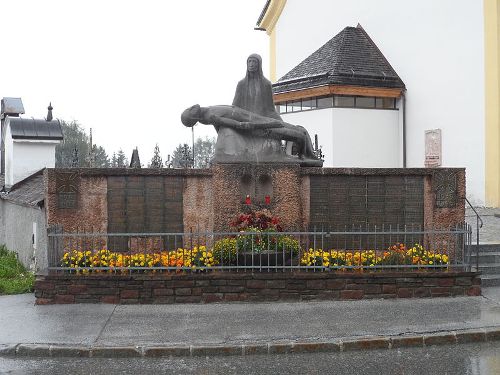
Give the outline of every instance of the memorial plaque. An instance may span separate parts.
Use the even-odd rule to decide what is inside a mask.
[[[455,172],[451,171],[444,171],[440,170],[434,174],[434,186],[436,201],[436,208],[444,208],[455,207],[458,199],[457,176]]]
[[[73,209],[77,208],[78,204],[78,195],[79,191],[80,179],[79,174],[75,172],[61,172],[56,175],[56,185],[57,207],[59,209]]]
[[[423,176],[311,176],[310,182],[310,229],[321,229],[338,232],[359,231],[365,230],[378,232],[408,228],[417,230],[422,227],[424,214],[423,203],[424,199]],[[324,245],[329,247],[352,248],[385,248],[394,242],[403,241],[395,236],[359,236],[346,234],[327,238]]]
[[[425,130],[425,167],[440,167],[442,164],[442,152],[441,133],[441,129],[436,129],[432,130]]]
[[[182,202],[183,178],[176,176],[108,176],[108,233],[170,233],[183,231],[183,207]],[[130,246],[125,237],[112,237],[115,248],[126,249]],[[175,238],[164,239],[164,248],[172,248]]]

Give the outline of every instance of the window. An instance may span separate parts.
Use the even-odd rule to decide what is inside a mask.
[[[310,98],[306,99],[303,99],[302,102],[302,110],[308,110],[315,109],[316,107],[316,98]]]
[[[355,98],[352,96],[334,96],[334,106],[337,107],[354,107],[355,105]]]
[[[276,111],[279,113],[287,113],[310,110],[336,107],[353,108],[366,108],[389,109],[396,109],[396,98],[375,97],[353,96],[337,95],[333,96],[329,96],[313,97],[300,100],[291,101],[276,103]]]
[[[395,103],[395,98],[376,98],[376,108],[390,109],[394,109],[396,108]]]
[[[375,98],[373,97],[356,97],[356,101],[355,106],[361,108],[375,108]]]
[[[299,100],[297,101],[293,101],[287,102],[287,108],[286,112],[296,112],[301,110],[301,101]]]
[[[318,97],[317,100],[317,108],[321,109],[322,108],[331,108],[333,105],[333,97],[331,96],[327,96],[329,97]]]

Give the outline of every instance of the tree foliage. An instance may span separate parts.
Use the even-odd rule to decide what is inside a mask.
[[[206,168],[210,167],[211,160],[213,159],[215,151],[215,138],[210,138],[206,137],[204,138],[198,137],[195,142],[195,153],[194,168]]]
[[[173,168],[192,168],[192,148],[187,144],[179,144],[173,152],[171,162]]]
[[[114,153],[111,162],[111,167],[121,168],[125,168],[129,166],[129,161],[124,152],[121,148],[120,148],[117,153]]]
[[[61,124],[64,138],[56,147],[56,161],[55,166],[59,168],[72,167],[89,167],[91,163],[89,149],[90,151],[90,139],[80,124],[75,120],[68,122],[61,120]],[[97,167],[109,167],[110,162],[105,150],[102,146],[93,145],[93,155],[92,166]]]
[[[207,138],[209,137],[202,138],[200,137],[196,139],[194,147],[194,168],[208,168],[214,155],[215,149],[215,138]],[[173,152],[171,158],[172,166],[175,168],[189,168],[193,167],[193,154],[192,147],[187,144],[179,144]]]

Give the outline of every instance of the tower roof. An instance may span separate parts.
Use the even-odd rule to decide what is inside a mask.
[[[362,27],[358,25],[357,27],[346,27],[339,33],[273,84],[273,93],[280,93],[328,85],[349,85],[356,86],[405,89],[404,83],[378,48]]]
[[[63,140],[63,135],[62,128],[58,120],[47,121],[47,120],[34,119],[11,117],[7,117],[10,124],[11,134],[13,139],[27,139],[50,140]]]

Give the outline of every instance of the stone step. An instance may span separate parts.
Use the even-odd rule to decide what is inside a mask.
[[[498,275],[500,278],[500,263],[492,263],[488,264],[479,264],[479,271],[482,272],[483,275]]]
[[[481,275],[481,281],[482,287],[496,286],[500,286],[500,275]]]
[[[479,244],[479,252],[481,253],[494,252],[500,252],[500,243],[490,243],[488,244]],[[471,249],[471,253],[474,254],[476,253],[477,244],[472,244]]]
[[[481,252],[478,254],[479,264],[481,264],[500,263],[500,251],[493,251],[489,252]],[[475,264],[476,254],[474,251],[471,255],[471,260],[472,264]]]

